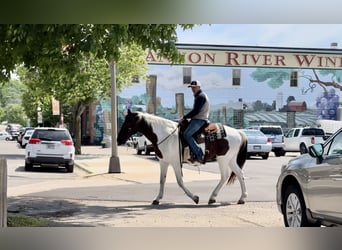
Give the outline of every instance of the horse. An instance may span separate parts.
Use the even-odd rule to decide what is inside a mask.
[[[159,193],[152,203],[154,205],[158,205],[160,201],[163,197],[166,178],[169,164],[173,167],[178,185],[185,193],[189,197],[197,204],[199,203],[199,197],[193,194],[190,190],[185,187],[182,176],[182,148],[180,140],[180,128],[177,122],[153,115],[141,112],[133,112],[128,110],[118,135],[117,140],[118,145],[122,145],[126,143],[127,139],[135,133],[140,132],[148,138],[154,146],[155,152],[160,164],[160,182]],[[231,127],[223,125],[226,135],[223,139],[227,141],[226,145],[230,145],[222,153],[222,151],[215,156],[219,166],[221,177],[217,185],[212,192],[209,199],[208,204],[216,203],[216,198],[220,190],[225,183],[229,184],[233,183],[236,178],[240,181],[241,195],[237,203],[244,204],[247,197],[247,192],[242,169],[247,158],[247,137],[243,132]]]

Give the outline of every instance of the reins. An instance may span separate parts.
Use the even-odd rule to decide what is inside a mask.
[[[179,125],[177,125],[177,127],[167,136],[156,145],[158,145],[162,144],[165,141],[173,134],[176,132],[179,127]],[[182,169],[182,165],[184,164],[182,164],[181,149],[181,142],[180,138],[178,138],[179,146],[179,156],[181,169]],[[183,177],[183,173],[182,171],[182,175]]]
[[[168,139],[171,135],[175,133],[178,128],[178,125],[172,132],[161,141],[158,143],[156,144],[159,145],[161,144]]]

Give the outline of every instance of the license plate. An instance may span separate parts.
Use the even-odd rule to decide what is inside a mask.
[[[53,144],[47,144],[47,148],[50,149],[54,149],[55,147],[55,145]]]
[[[257,145],[253,146],[253,149],[261,149],[261,146]]]

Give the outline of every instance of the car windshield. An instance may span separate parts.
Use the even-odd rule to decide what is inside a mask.
[[[67,132],[63,130],[38,130],[34,133],[33,137],[41,140],[50,141],[71,140]]]
[[[282,134],[282,130],[280,128],[272,127],[264,127],[259,130],[265,134],[272,135],[280,135]]]
[[[265,135],[261,132],[257,130],[244,130],[245,134],[249,136],[263,136]]]
[[[323,129],[307,128],[309,129],[304,129],[302,133],[302,135],[311,135],[322,136],[324,135],[324,131]]]

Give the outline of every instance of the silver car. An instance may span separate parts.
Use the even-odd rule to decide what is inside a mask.
[[[268,159],[269,155],[272,149],[272,142],[270,138],[269,138],[259,130],[251,129],[241,129],[246,135],[248,140],[247,151],[247,157],[249,158],[252,156],[259,156],[263,158],[261,159]]]
[[[285,226],[289,227],[330,226],[342,226],[342,129],[340,129],[323,144],[315,144],[309,147],[309,153],[297,157],[289,161],[288,164],[282,166],[281,172],[276,186],[277,190],[277,201],[278,209],[283,215]]]

